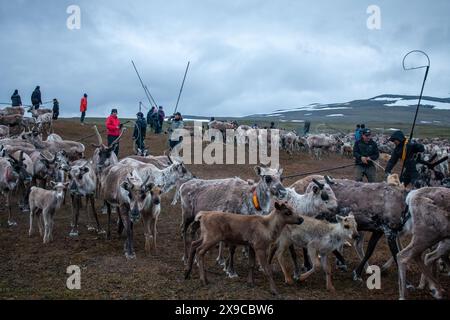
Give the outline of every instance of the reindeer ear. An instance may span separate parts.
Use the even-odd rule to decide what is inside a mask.
[[[336,220],[339,222],[343,221],[344,219],[345,218],[339,215],[336,215]]]
[[[148,190],[152,190],[154,188],[155,184],[154,183],[150,183],[146,185],[145,189],[148,191]]]
[[[259,166],[255,166],[254,171],[255,169],[255,173],[259,176],[260,176],[262,172],[262,168]]]

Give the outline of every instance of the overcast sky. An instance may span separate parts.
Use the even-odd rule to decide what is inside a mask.
[[[44,101],[59,98],[63,116],[78,116],[79,100],[85,91],[89,96],[88,116],[107,115],[112,107],[118,107],[121,116],[135,116],[139,100],[148,103],[131,64],[132,58],[156,101],[171,113],[175,105],[187,61],[192,61],[179,108],[182,113],[210,116],[237,116],[305,105],[312,103],[331,103],[371,97],[385,93],[418,94],[424,70],[404,72],[401,65],[403,54],[414,49],[422,49],[430,55],[432,65],[425,94],[447,98],[450,94],[450,1],[367,1],[363,0],[333,1],[268,0],[214,1],[205,0],[175,1],[134,0],[126,1],[1,0],[0,13],[0,102],[8,102],[14,89],[19,89],[24,103],[29,103],[31,93],[36,85],[40,85]],[[66,8],[73,3],[81,8],[81,30],[68,30]],[[369,5],[378,5],[381,10],[381,30],[369,30],[366,23],[370,15],[366,12]]]

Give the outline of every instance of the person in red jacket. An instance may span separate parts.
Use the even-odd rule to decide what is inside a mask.
[[[80,108],[81,116],[80,121],[82,125],[84,125],[84,121],[87,109],[87,99],[88,95],[85,93],[82,98],[80,104]]]
[[[106,120],[107,136],[108,146],[110,146],[120,135],[121,130],[122,126],[119,119],[118,120],[117,113],[118,113],[117,109],[112,109],[111,114]],[[114,151],[117,156],[118,156],[119,150],[119,144],[118,142],[115,146]]]

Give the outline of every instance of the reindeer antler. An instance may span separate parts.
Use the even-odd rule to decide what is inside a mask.
[[[98,145],[94,145],[97,147],[101,147],[103,145],[103,141],[101,136],[96,125],[94,125],[93,128],[95,132],[98,142]]]
[[[323,184],[319,182],[315,179],[312,179],[312,180],[321,190],[324,189],[324,184]]]
[[[119,143],[119,142],[123,135],[126,130],[126,128],[123,128],[121,131],[121,133],[119,137],[115,140],[113,141],[109,147],[111,148],[115,146],[115,144]]]
[[[330,185],[334,185],[335,183],[331,178],[330,176],[326,175],[325,178],[326,182]]]
[[[44,158],[46,160],[50,163],[54,163],[56,160],[56,156],[55,154],[54,159],[48,158],[42,151],[40,154],[42,158]]]

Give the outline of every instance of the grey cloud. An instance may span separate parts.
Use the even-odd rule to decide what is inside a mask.
[[[139,101],[147,102],[131,64],[134,59],[157,102],[171,111],[174,106],[186,63],[190,60],[191,66],[180,106],[182,113],[205,115],[243,115],[318,102],[329,103],[369,97],[384,93],[416,94],[421,72],[406,73],[401,70],[401,59],[406,52],[413,49],[424,49],[432,57],[432,68],[426,90],[429,95],[448,96],[450,34],[448,16],[450,5],[449,1],[363,1],[355,0],[333,1],[221,1],[111,1],[24,1],[2,2],[0,9],[0,62],[2,73],[0,80],[0,101],[7,102],[13,90],[18,88],[27,103],[35,85],[41,85],[44,99],[60,98],[63,116],[77,116],[80,96],[87,91],[89,95],[89,115],[106,115],[113,106],[118,106],[122,115],[134,116]],[[66,29],[66,7],[74,3],[82,9],[82,29],[75,31]],[[372,4],[380,5],[382,17],[382,30],[374,31],[366,29],[367,7]]]

